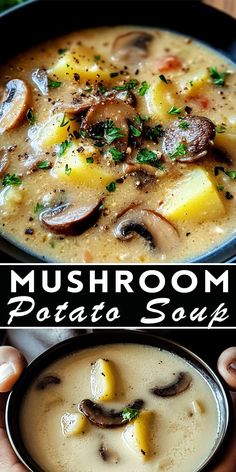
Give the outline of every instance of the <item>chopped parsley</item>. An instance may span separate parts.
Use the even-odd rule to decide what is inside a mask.
[[[113,147],[109,149],[110,155],[111,153],[112,158],[115,162],[119,162],[124,158],[124,154],[115,147]]]
[[[72,171],[72,168],[69,167],[67,163],[65,166],[65,173],[67,176],[71,176],[70,175]]]
[[[227,129],[226,127],[227,126],[223,124],[216,127],[216,133],[221,134],[225,133]]]
[[[48,79],[48,87],[51,88],[59,88],[62,84],[63,83],[59,81],[55,81],[49,78]]]
[[[159,168],[159,169],[164,170],[163,165],[160,163],[156,153],[152,151],[147,149],[148,148],[142,148],[138,153],[136,157],[137,162],[141,163],[142,164],[149,164]]]
[[[134,137],[140,137],[142,133],[142,131],[134,126],[132,125],[129,126],[131,133],[131,135]]]
[[[79,133],[82,138],[85,139],[87,136],[87,132],[84,130],[80,129]]]
[[[44,210],[45,207],[44,206],[42,203],[37,202],[34,208],[34,212],[35,214],[39,213]]]
[[[72,142],[68,140],[66,140],[60,144],[59,147],[58,155],[59,157],[63,155],[68,148],[72,146]]]
[[[66,121],[66,114],[64,113],[62,120],[60,124],[60,127],[65,127],[68,123],[69,125],[70,120],[68,118]]]
[[[26,116],[27,119],[31,125],[34,125],[36,121],[36,118],[34,113],[32,109],[33,108],[29,108],[27,111]]]
[[[230,179],[235,180],[236,180],[236,171],[232,170],[227,171],[226,169],[225,171],[225,168],[220,166],[216,166],[214,169],[214,175],[217,176],[218,176],[220,171],[227,175]]]
[[[180,128],[184,130],[188,129],[190,125],[191,124],[187,121],[181,121],[179,125],[179,129]]]
[[[61,55],[65,54],[66,53],[68,49],[66,48],[59,48],[58,50],[58,54]]]
[[[141,85],[138,92],[140,96],[144,96],[149,88],[150,88],[150,85],[146,82],[148,81],[143,81],[141,84]]]
[[[107,92],[107,88],[101,83],[99,83],[98,87],[101,94],[105,94]]]
[[[166,84],[168,84],[168,80],[166,79],[165,75],[161,74],[159,77],[161,81],[165,83]]]
[[[122,130],[114,125],[114,122],[110,119],[109,119],[105,121],[104,132],[104,137],[107,143],[110,144],[114,141],[125,136]]]
[[[122,413],[122,417],[124,421],[132,421],[132,420],[137,418],[139,414],[139,410],[132,408],[128,407],[124,409],[123,409]]]
[[[230,73],[225,71],[221,72],[218,71],[216,67],[210,67],[209,72],[210,72],[210,76],[214,84],[218,86],[224,86],[225,84],[226,79],[230,74]]]
[[[17,175],[15,174],[9,175],[11,174],[6,174],[3,179],[2,181],[2,185],[4,186],[13,185],[20,185],[22,183],[22,179]]]
[[[94,158],[92,157],[87,157],[86,160],[87,163],[90,164],[94,163]]]
[[[169,154],[170,159],[174,160],[178,157],[185,156],[187,153],[187,148],[186,144],[185,144],[181,142],[177,147],[175,151]]]
[[[157,125],[154,127],[150,127],[148,126],[144,127],[144,137],[149,140],[153,141],[157,143],[159,139],[163,134],[163,129],[162,125]]]
[[[181,114],[183,109],[182,107],[178,108],[176,106],[172,106],[170,110],[168,112],[169,115],[179,115]]]
[[[235,180],[236,178],[236,171],[232,171],[234,170],[230,171],[227,171],[225,172],[227,176],[228,175],[232,180]]]
[[[116,188],[116,182],[112,182],[106,186],[107,191],[110,192],[115,192]]]
[[[137,79],[132,79],[130,80],[124,84],[119,86],[116,86],[115,89],[119,91],[129,90],[133,90],[134,89],[138,86],[139,82]]]
[[[37,163],[37,167],[40,169],[48,169],[52,166],[51,165],[50,161],[44,160],[45,161],[41,161]]]
[[[101,56],[99,55],[94,55],[94,60],[95,62],[99,62],[101,60]]]
[[[218,191],[224,191],[224,185],[218,185],[217,188]]]

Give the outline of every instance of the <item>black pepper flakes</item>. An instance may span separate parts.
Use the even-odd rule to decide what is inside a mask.
[[[31,228],[26,228],[25,230],[25,234],[28,235],[33,235],[34,234],[34,230]]]

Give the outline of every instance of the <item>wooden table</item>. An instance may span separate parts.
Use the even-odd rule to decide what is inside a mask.
[[[230,14],[235,17],[236,17],[236,0],[202,0],[206,3],[222,10]]]

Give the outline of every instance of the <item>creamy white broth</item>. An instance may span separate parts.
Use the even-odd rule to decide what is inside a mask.
[[[145,471],[188,472],[196,472],[207,458],[215,443],[218,429],[218,412],[216,402],[210,387],[204,379],[191,365],[175,355],[147,346],[128,344],[114,344],[85,350],[66,357],[49,366],[29,388],[24,400],[20,418],[23,438],[28,451],[45,472],[61,471],[66,472],[90,472],[108,470],[139,472]],[[88,422],[82,434],[69,438],[63,436],[61,428],[61,418],[64,412],[78,412],[78,403],[85,398],[93,399],[90,386],[91,364],[101,357],[112,361],[116,374],[116,401],[98,402],[109,409],[121,410],[128,404],[138,399],[144,400],[144,410],[152,411],[153,419],[148,433],[150,440],[150,453],[145,461],[127,446],[122,436],[126,426],[113,429],[101,429]],[[192,384],[187,390],[173,397],[161,398],[153,395],[149,390],[157,385],[163,386],[171,383],[174,375],[181,371],[188,372],[192,377]],[[40,391],[37,387],[37,382],[48,375],[57,376],[62,382],[57,385],[51,385]],[[112,455],[112,459],[104,461],[99,453],[101,443]],[[193,414],[192,405],[193,400],[202,406],[201,414]]]
[[[170,32],[126,26],[111,28],[99,28],[77,32],[42,45],[18,56],[0,69],[0,84],[3,88],[8,80],[16,78],[24,80],[29,84],[32,96],[31,107],[35,115],[36,123],[33,127],[26,119],[21,125],[0,135],[0,142],[8,151],[10,163],[6,173],[19,175],[23,184],[4,187],[1,195],[0,216],[1,232],[42,256],[53,260],[75,262],[167,262],[191,259],[219,245],[235,233],[235,181],[221,171],[215,177],[214,170],[216,166],[225,167],[226,171],[235,170],[235,158],[234,145],[236,133],[236,87],[234,66],[222,56],[200,43]],[[192,108],[192,114],[207,117],[225,133],[217,133],[215,142],[220,149],[228,153],[231,160],[226,162],[223,157],[209,151],[207,156],[193,163],[163,163],[167,168],[164,174],[158,169],[156,180],[140,189],[140,176],[127,175],[123,183],[117,183],[115,192],[106,191],[106,185],[89,187],[70,178],[56,178],[53,169],[39,169],[31,173],[31,161],[48,161],[53,166],[57,158],[58,144],[39,150],[37,140],[32,143],[32,138],[57,111],[55,107],[59,98],[65,103],[78,89],[78,81],[63,79],[52,73],[50,78],[63,83],[59,88],[49,88],[49,95],[43,96],[31,79],[32,71],[38,68],[52,69],[60,58],[59,49],[75,50],[83,44],[105,61],[124,73],[107,85],[108,89],[134,79],[139,80],[139,86],[134,91],[137,99],[136,110],[141,116],[149,116],[148,126],[153,127],[160,123],[165,129],[179,116],[166,114],[160,116],[153,112],[153,102],[149,95],[153,84],[160,80],[159,61],[170,55],[181,59],[182,67],[162,73],[176,89],[166,106],[169,110],[171,106]],[[170,221],[178,233],[177,240],[166,249],[158,248],[152,250],[142,237],[135,235],[132,240],[122,241],[113,236],[121,212],[133,205],[163,214],[163,204],[171,197],[173,189],[190,171],[200,168],[208,172],[214,188],[218,188],[218,203],[223,209],[216,218],[209,208],[203,218],[173,216]],[[40,223],[37,207],[41,210],[63,202],[70,202],[82,205],[90,205],[104,198],[97,222],[79,235],[67,235],[53,232]],[[144,31],[153,34],[148,55],[138,66],[135,72],[115,59],[111,52],[112,43],[118,36],[130,31]],[[207,78],[203,85],[192,85],[200,70],[206,73],[211,66],[230,73],[226,78],[224,87],[217,86]],[[115,165],[113,160],[100,157],[91,165],[112,173],[113,182],[123,176],[123,163]],[[141,146],[158,152],[162,152],[162,137],[158,143],[146,142]],[[144,96],[139,95],[138,91],[144,80],[151,86]],[[80,138],[75,143],[80,147],[88,142]]]

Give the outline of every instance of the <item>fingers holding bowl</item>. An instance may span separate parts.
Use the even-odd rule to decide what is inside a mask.
[[[229,386],[231,390],[236,391],[236,347],[231,347],[224,351],[220,356],[218,360],[218,369],[221,375],[227,383]]]
[[[26,361],[21,353],[16,349],[10,346],[2,346],[0,349],[0,393],[5,393],[10,391],[20,376],[26,365]]]

